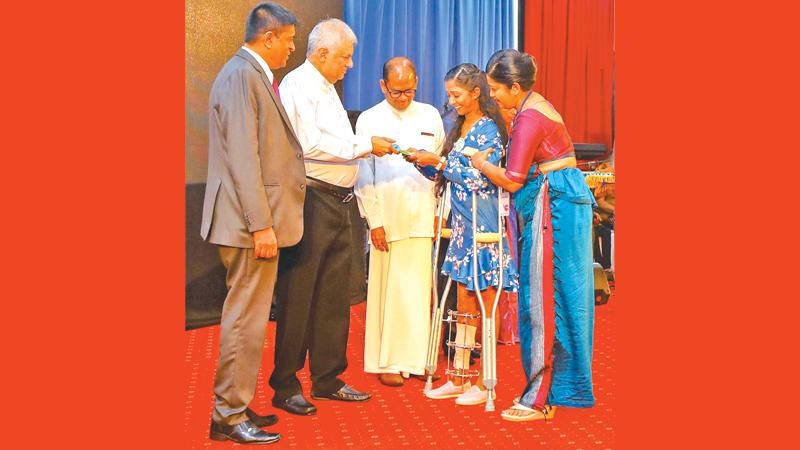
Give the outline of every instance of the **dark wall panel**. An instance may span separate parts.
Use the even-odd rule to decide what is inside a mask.
[[[216,0],[187,0],[185,21],[185,95],[186,101],[185,158],[186,206],[186,322],[187,329],[218,323],[226,289],[224,283],[225,272],[221,264],[215,247],[202,241],[199,232],[207,165],[208,139],[208,99],[212,83],[219,70],[243,43],[246,16],[258,1]],[[343,18],[343,0],[300,0],[294,1],[276,0],[298,17],[296,51],[291,55],[286,68],[274,72],[279,80],[290,70],[301,64],[305,58],[308,33],[318,21],[327,17]]]

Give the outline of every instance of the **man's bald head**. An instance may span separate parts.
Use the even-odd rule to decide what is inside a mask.
[[[415,94],[417,83],[416,69],[412,61],[405,57],[394,57],[385,62],[383,69],[383,79],[380,80],[381,89],[388,103],[396,109],[401,111],[406,109],[411,103]]]
[[[412,76],[416,79],[416,69],[413,63],[409,58],[403,57],[393,57],[385,62],[383,69],[383,79],[388,81],[391,72],[396,72],[397,78],[402,79]]]

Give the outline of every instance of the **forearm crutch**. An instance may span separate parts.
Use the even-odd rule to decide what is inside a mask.
[[[502,236],[504,235],[503,218],[502,189],[498,186],[498,233],[477,233],[477,191],[472,191],[473,265],[473,284],[480,308],[483,327],[482,337],[482,365],[483,383],[487,390],[487,399],[485,411],[494,411],[493,392],[497,382],[496,373],[496,353],[495,322],[496,312],[503,286],[503,279],[504,253]],[[477,247],[478,243],[492,244],[498,242],[498,253],[499,263],[498,284],[491,308],[491,314],[487,314],[481,293],[478,280],[478,256]]]
[[[432,285],[432,295],[433,309],[431,323],[431,328],[427,352],[426,365],[425,369],[427,377],[424,392],[427,392],[432,389],[432,378],[436,370],[438,361],[439,345],[441,339],[443,315],[445,304],[453,280],[448,277],[448,279],[440,302],[438,294],[438,259],[441,237],[449,238],[451,230],[443,228],[444,220],[444,214],[446,206],[446,196],[450,188],[450,184],[448,183],[441,197],[437,210],[438,224],[436,232],[433,256]]]

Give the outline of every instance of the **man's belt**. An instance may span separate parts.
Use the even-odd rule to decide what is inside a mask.
[[[353,189],[334,185],[326,182],[309,177],[307,177],[306,182],[307,186],[312,188],[329,194],[340,199],[344,203],[350,202],[354,197]]]

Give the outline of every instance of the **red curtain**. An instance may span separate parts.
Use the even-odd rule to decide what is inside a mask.
[[[612,149],[612,101],[614,66],[614,0],[524,0],[524,29],[523,50],[536,58],[538,69],[537,79],[534,89],[550,101],[562,115],[573,141],[577,143],[601,143]]]

